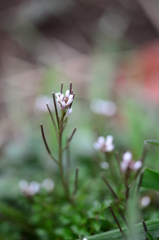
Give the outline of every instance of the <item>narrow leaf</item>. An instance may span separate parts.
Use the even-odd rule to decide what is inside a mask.
[[[154,240],[153,236],[148,232],[145,232],[145,236],[149,239],[147,240]]]
[[[109,239],[123,240],[123,237],[118,229],[117,229],[115,230],[114,230],[103,233],[88,237],[86,235],[87,240],[111,240]],[[158,237],[159,237],[159,219],[155,219],[157,220],[150,220],[145,222],[149,232],[148,231],[149,235],[151,231],[151,236],[155,238]],[[137,231],[137,238],[134,240],[145,240],[145,236],[144,234],[143,227],[142,223],[138,223],[140,224],[136,224],[134,229]],[[129,236],[128,228],[127,227],[123,227],[122,229],[126,236]],[[152,237],[150,240],[153,239]]]
[[[141,184],[142,187],[155,190],[159,191],[159,173],[152,170],[148,168],[144,168],[146,169],[144,170],[142,179]]]
[[[146,140],[145,139],[144,144],[148,144],[147,143],[159,146],[159,140],[155,140],[151,139],[153,140]]]

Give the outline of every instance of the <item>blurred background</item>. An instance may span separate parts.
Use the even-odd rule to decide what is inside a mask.
[[[97,0],[33,0],[29,1],[21,0],[14,0],[10,1],[0,0],[0,7],[0,199],[10,202],[19,197],[20,193],[18,184],[21,179],[41,182],[48,177],[54,179],[56,175],[56,167],[47,154],[41,136],[40,125],[42,121],[51,150],[57,155],[54,130],[46,106],[47,102],[54,112],[51,93],[60,91],[61,82],[64,82],[64,91],[68,89],[71,81],[76,95],[72,114],[69,121],[66,136],[70,135],[76,125],[78,129],[71,144],[73,165],[74,170],[78,163],[81,169],[81,178],[90,179],[89,175],[99,175],[100,170],[95,174],[96,167],[92,164],[95,154],[93,143],[97,137],[96,128],[100,135],[113,135],[116,147],[122,155],[127,150],[131,150],[136,161],[141,156],[144,140],[152,138],[159,139],[158,119],[159,115],[159,17],[159,0],[153,0]],[[146,165],[159,171],[159,149],[152,147],[148,155]],[[155,218],[157,213],[154,212],[149,218]]]

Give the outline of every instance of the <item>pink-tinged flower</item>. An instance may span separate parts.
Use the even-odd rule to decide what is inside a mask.
[[[26,196],[32,196],[38,193],[40,189],[40,184],[38,182],[34,181],[33,181],[29,183],[25,180],[20,180],[19,183],[19,187],[22,193]]]
[[[128,151],[125,153],[124,153],[122,161],[120,165],[122,172],[126,172],[128,170],[129,166],[132,161],[132,153]]]
[[[100,136],[96,142],[94,144],[94,148],[101,151],[106,152],[112,152],[114,150],[115,146],[113,142],[113,136],[109,135],[105,138],[102,136]]]
[[[139,170],[142,166],[142,162],[139,160],[135,162],[134,161],[132,165],[130,165],[130,168],[135,171]]]
[[[56,100],[58,104],[58,106],[60,110],[64,110],[68,108],[70,108],[70,106],[73,101],[73,94],[70,94],[70,92],[68,89],[65,94],[65,95],[61,93],[60,92],[56,93]]]
[[[126,172],[128,170],[138,171],[142,166],[142,162],[139,160],[135,162],[134,160],[133,162],[132,153],[128,151],[125,153],[124,152],[123,158],[121,162],[120,167],[122,172]]]

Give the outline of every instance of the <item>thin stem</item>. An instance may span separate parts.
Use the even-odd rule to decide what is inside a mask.
[[[68,140],[69,143],[72,139],[77,129],[77,126],[73,131],[69,139]]]
[[[54,91],[52,94],[53,94],[53,100],[55,109],[56,117],[58,125],[58,131],[60,127],[59,124],[59,118],[57,108],[55,97]]]
[[[127,240],[126,236],[125,236],[123,231],[114,213],[113,210],[109,204],[109,208],[114,218],[115,222],[116,222],[121,233],[124,239]]]
[[[58,164],[60,163],[52,156],[52,155],[48,146],[45,136],[43,126],[41,123],[41,131],[44,143],[48,153],[53,160]]]
[[[77,167],[76,170],[75,175],[74,186],[73,197],[76,195],[78,187],[78,179],[79,167]]]
[[[70,84],[70,95],[72,91],[72,81]]]
[[[67,144],[66,145],[62,150],[63,151],[68,148],[69,144],[73,137],[77,129],[78,128],[75,128],[72,133],[69,139],[68,140]]]
[[[103,179],[109,189],[116,200],[120,203],[121,203],[116,194],[108,182],[105,178],[106,177],[102,176]],[[119,204],[116,205],[122,218],[126,225],[127,225],[127,222],[119,206],[117,205]],[[122,204],[124,207],[125,209],[125,205]]]
[[[119,155],[116,151],[115,153],[116,159],[118,164],[120,175],[123,182],[124,182],[124,180],[122,172],[120,166],[120,162]]]
[[[125,205],[121,203],[121,202],[116,194],[108,182],[104,176],[102,176],[103,179],[109,189],[114,197],[117,201],[119,203],[124,207],[125,207]]]
[[[46,104],[47,107],[50,115],[55,129],[57,139],[58,141],[58,136],[56,124],[51,111],[48,104]]]
[[[137,193],[139,193],[139,190],[142,182],[143,172],[144,171],[142,171],[140,176],[138,185],[137,189]]]
[[[61,84],[61,95],[63,91],[63,81]]]
[[[118,200],[118,198],[116,194],[108,182],[104,176],[102,176],[103,179],[109,189],[114,197],[114,198]]]
[[[144,145],[144,146],[141,158],[141,162],[144,163],[146,157],[147,151],[147,145]]]
[[[64,176],[63,168],[62,163],[62,131],[60,131],[59,134],[59,164],[60,172],[62,183],[66,197],[69,201],[70,200],[69,195],[68,187],[65,181]]]
[[[144,220],[142,220],[144,231],[147,232],[148,231],[147,228],[146,224]],[[147,236],[146,239],[147,240],[148,240]]]
[[[73,99],[74,101],[75,96],[75,93],[72,92],[71,94],[73,94]],[[72,107],[73,102],[70,104],[70,107]]]
[[[140,160],[142,163],[143,166],[143,161],[144,163],[146,157],[147,151],[146,144],[143,149],[142,155]],[[136,172],[136,173],[131,185],[129,188],[134,184],[140,172],[142,171],[141,168]],[[142,180],[141,178],[140,180]],[[142,178],[142,175],[141,176]],[[141,182],[140,183],[141,185]],[[139,185],[139,187],[140,187],[140,186]]]
[[[63,110],[62,115],[60,121],[59,127],[60,125],[59,136],[59,164],[60,172],[62,183],[66,197],[67,199],[71,201],[69,194],[69,189],[66,181],[65,180],[63,168],[62,159],[63,159],[62,156],[62,144],[63,128],[63,120],[65,116],[65,112]]]
[[[70,167],[71,163],[70,162],[70,150],[69,146],[68,146],[66,154],[66,179],[67,185],[69,180]],[[68,141],[68,140],[67,139],[67,141]]]
[[[136,173],[131,185],[129,186],[129,190],[131,187],[135,182],[139,174],[142,170],[140,168]],[[141,175],[141,179],[140,180],[142,180],[142,173]],[[140,182],[141,185],[141,181]],[[139,187],[140,187],[140,186],[139,185]]]
[[[129,173],[131,172],[127,171],[125,175],[124,183],[125,185],[125,200],[127,205],[127,202],[128,200],[130,187],[128,185]]]
[[[66,127],[68,118],[66,118],[63,122],[63,132],[65,128]]]

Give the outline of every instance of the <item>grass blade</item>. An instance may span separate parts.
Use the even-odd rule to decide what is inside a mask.
[[[151,139],[153,140],[145,140],[144,143],[145,144],[149,143],[150,144],[159,146],[159,140],[155,140]]]
[[[105,233],[103,233],[96,235],[88,237],[87,238],[86,236],[87,240],[108,240],[112,239],[119,240],[123,240],[123,238],[119,230],[117,229],[115,230],[109,231]],[[159,219],[155,219],[157,220],[150,220],[145,222],[148,229],[148,233],[154,238],[157,237],[159,237]],[[145,235],[142,223],[139,223],[135,225],[134,229],[136,230],[137,234],[137,239],[134,240],[145,240]],[[127,237],[129,236],[128,232],[128,228],[126,227],[122,228],[122,229],[124,233]]]

